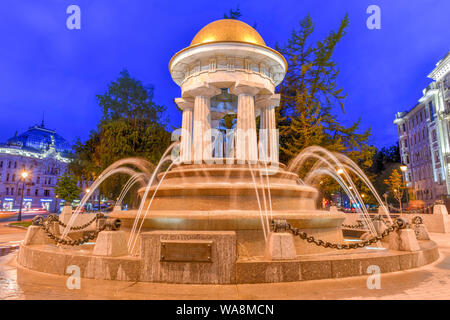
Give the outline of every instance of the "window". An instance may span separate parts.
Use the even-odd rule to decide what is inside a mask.
[[[430,120],[433,121],[434,119],[434,113],[432,101],[430,101],[428,106],[429,108]]]
[[[17,162],[14,162],[14,168],[17,168]]]
[[[14,195],[14,188],[11,188],[11,195]]]
[[[16,181],[15,180],[15,174],[13,174],[12,177],[12,182]]]
[[[27,196],[30,196],[30,189],[27,189],[27,193],[26,191]]]
[[[6,195],[9,195],[9,188],[7,186],[6,191]]]
[[[44,196],[50,196],[50,190],[44,190]]]
[[[35,189],[35,196],[38,196],[39,190],[37,189]]]
[[[37,177],[37,182],[35,183],[39,184],[40,182],[40,176]]]
[[[406,132],[406,127],[404,122],[402,126],[403,128],[403,132]],[[0,165],[0,167],[1,167],[1,166]]]
[[[0,168],[3,168],[3,161],[0,161]]]
[[[11,161],[8,161],[8,169],[11,168]]]
[[[9,182],[10,175],[11,174],[7,173],[6,182]]]
[[[433,130],[432,133],[432,137],[434,143],[437,139],[437,137],[436,130]]]

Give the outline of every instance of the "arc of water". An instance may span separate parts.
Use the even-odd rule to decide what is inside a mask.
[[[321,147],[316,146],[312,146],[304,149],[292,162],[288,167],[291,171],[294,169],[298,168],[309,158],[313,158],[320,159],[329,165],[333,170],[336,167],[341,168],[342,164],[339,160],[334,154],[327,150]],[[364,205],[360,205],[363,214],[363,218],[368,226],[371,233],[375,236],[376,232],[367,210]],[[360,204],[364,204],[361,197],[358,192],[356,192],[357,189],[353,181],[348,173],[344,169],[342,173],[350,185],[355,191],[355,195],[357,199]],[[325,158],[316,153],[324,154],[333,162],[334,166]]]
[[[349,164],[345,166],[350,169],[362,179],[369,188],[379,204],[382,208],[386,207],[381,198],[376,190],[373,185],[361,169],[356,164],[356,163],[347,157],[343,157],[341,156],[343,155],[335,153],[338,158],[342,158],[343,161]],[[393,222],[388,209],[386,208],[385,212],[391,224],[393,223]]]
[[[254,186],[259,209],[262,227],[264,235],[265,241],[267,241],[267,234],[269,231],[269,222],[267,221],[267,225],[265,224],[263,216],[262,211],[259,194],[254,175],[252,166],[251,166],[250,162],[248,163],[253,183]],[[267,220],[267,216],[266,215],[266,220]],[[267,228],[267,232],[266,230]]]
[[[145,178],[146,174],[144,173],[137,173],[130,178],[122,189],[120,194],[116,203],[116,206],[121,206],[123,199],[134,184],[139,182],[143,186],[147,185],[146,184]]]
[[[266,161],[264,164],[265,164],[266,180],[267,184],[268,196],[269,207],[270,213],[270,219],[273,220],[273,216],[272,205],[271,198],[270,183],[268,169]]]
[[[130,249],[129,247],[129,252],[134,252],[134,248],[136,244],[139,235],[142,227],[146,218],[151,205],[155,196],[157,192],[167,173],[175,163],[173,161],[166,170],[163,175],[161,179],[158,183],[154,191],[151,199],[146,209],[138,230],[133,240],[133,244]],[[141,200],[144,201],[145,197]],[[138,219],[134,220],[137,221],[137,220]],[[130,238],[131,240],[131,235]]]
[[[133,238],[133,235],[136,229],[139,218],[142,212],[144,205],[146,197],[147,198],[150,187],[152,186],[157,174],[158,173],[161,166],[167,161],[171,159],[172,158],[168,156],[168,154],[174,147],[175,146],[180,143],[179,141],[175,141],[166,149],[155,169],[154,169],[150,179],[149,180],[141,200],[139,208],[135,218],[127,245],[129,249]]]
[[[65,229],[64,230],[61,236],[64,238],[68,236],[67,235],[74,222],[87,201],[102,182],[110,176],[117,173],[123,173],[128,174],[131,176],[137,172],[129,167],[117,167],[102,175],[97,178],[92,185],[89,191],[85,194],[77,208],[70,218]]]
[[[366,220],[366,216],[363,211],[364,203],[359,202],[356,196],[347,185],[344,180],[340,176],[335,174],[335,170],[331,164],[325,161],[327,160],[325,159],[320,156],[317,156],[323,159],[316,162],[311,170],[308,174],[305,180],[308,184],[315,178],[315,174],[316,170],[323,169],[325,170],[325,172],[338,182],[347,194],[349,194],[349,198],[353,201],[358,204],[357,210],[361,218],[366,221],[371,221],[369,216]],[[332,168],[332,170],[328,169],[320,168],[321,163],[325,162],[329,168]],[[354,188],[355,192],[357,192]],[[368,212],[367,215],[368,217]]]

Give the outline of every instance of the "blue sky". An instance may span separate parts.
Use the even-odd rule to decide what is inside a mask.
[[[395,112],[409,109],[417,103],[423,89],[430,81],[427,76],[437,63],[450,49],[450,27],[449,22],[450,0],[393,1],[337,0],[321,1],[314,0],[274,1],[221,1],[77,0],[1,0],[0,8],[0,141],[4,141],[17,131],[22,132],[32,125],[40,122],[44,111],[46,126],[56,130],[73,144],[77,136],[85,140],[100,118],[100,112],[94,95],[104,93],[109,82],[116,79],[122,69],[127,68],[132,76],[147,84],[154,84],[156,102],[167,106],[167,117],[171,126],[180,127],[181,118],[172,100],[180,95],[180,89],[171,79],[168,69],[168,63],[172,55],[189,44],[196,32],[209,22],[222,18],[224,13],[239,4],[245,22],[257,25],[257,29],[269,46],[285,42],[302,17],[310,13],[316,25],[315,38],[320,39],[337,26],[348,11],[350,24],[346,35],[336,49],[335,58],[341,71],[339,83],[347,94],[345,115],[335,109],[341,120],[349,124],[361,117],[362,128],[372,127],[371,143],[379,147],[388,146],[396,142],[398,132],[392,123]],[[81,30],[67,30],[66,25],[66,9],[72,3],[81,7]],[[381,30],[370,30],[366,27],[367,7],[376,3],[381,9]]]

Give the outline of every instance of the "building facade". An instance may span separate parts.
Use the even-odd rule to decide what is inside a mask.
[[[70,157],[71,147],[68,142],[53,130],[48,129],[43,124],[30,127],[26,132],[16,135],[0,145],[0,210],[17,210],[20,206],[23,190],[23,196],[22,207],[24,210],[33,209],[44,209],[55,213],[63,200],[56,197],[54,190],[58,177],[66,172]],[[22,173],[27,172],[27,177],[23,180]]]
[[[402,162],[408,167],[404,175],[407,186],[413,194],[415,199],[422,200],[428,204],[434,203],[434,201],[447,199],[450,192],[449,162],[450,158],[450,133],[449,129],[450,111],[450,51],[444,58],[438,62],[435,69],[427,76],[434,80],[423,91],[423,95],[412,109],[406,112],[398,112],[394,121],[398,128],[400,153]]]

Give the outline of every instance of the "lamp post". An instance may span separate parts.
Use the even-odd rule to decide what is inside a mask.
[[[22,219],[22,214],[23,196],[24,192],[25,182],[28,176],[28,172],[27,171],[23,171],[21,174],[22,184],[21,197],[19,211],[17,221],[21,221]]]
[[[403,164],[400,167],[401,172],[402,170],[403,177],[403,181],[405,189],[407,193],[407,205],[409,201],[409,191],[406,184],[406,177],[407,165]]]

